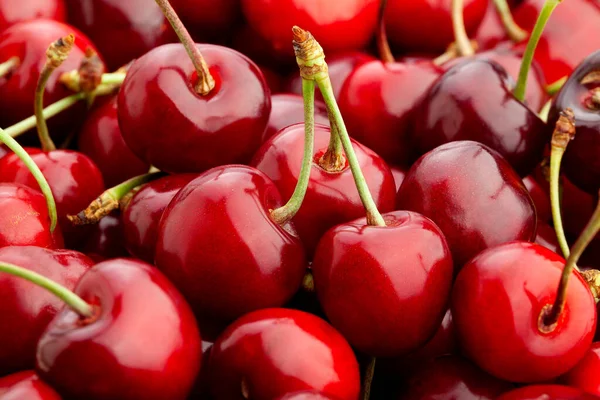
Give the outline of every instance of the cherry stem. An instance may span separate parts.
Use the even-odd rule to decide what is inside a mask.
[[[155,0],[158,5],[161,9],[164,15],[171,25],[188,54],[196,70],[198,76],[198,80],[195,89],[198,94],[204,96],[209,94],[215,88],[215,82],[210,72],[205,60],[194,41],[168,0]]]
[[[548,95],[553,96],[561,90],[567,80],[568,76],[563,76],[565,77],[561,78],[554,82],[548,85],[546,85],[545,89]]]
[[[20,64],[20,59],[17,57],[11,57],[6,61],[0,64],[0,78],[1,78],[10,73]]]
[[[65,85],[71,90],[77,92],[82,90],[80,83],[81,81],[81,77],[79,71],[75,70],[63,73],[60,78],[60,82]],[[101,75],[100,82],[101,85],[105,85],[120,86],[126,78],[126,72],[113,72],[111,73],[104,73]]]
[[[285,205],[270,212],[274,221],[280,225],[287,223],[296,215],[300,208],[304,199],[309,184],[314,147],[314,104],[315,84],[314,80],[302,79],[302,84],[304,103],[304,126],[305,130],[304,149],[302,164],[299,177],[294,191],[291,197]]]
[[[596,236],[600,230],[600,199],[590,220],[573,246],[563,271],[557,292],[557,296],[551,310],[546,317],[544,322],[547,326],[551,326],[556,323],[565,306],[567,293],[567,289],[569,278],[576,266],[576,264],[587,247]]]
[[[46,200],[49,215],[51,223],[49,231],[54,232],[57,224],[57,218],[56,203],[51,189],[45,177],[37,165],[30,156],[17,141],[7,134],[4,130],[0,129],[0,141],[4,143],[9,149],[15,153],[17,157],[21,160],[32,174],[37,182]]]
[[[75,225],[79,225],[96,224],[103,218],[111,213],[111,212],[120,208],[120,200],[124,198],[127,194],[139,186],[164,176],[163,172],[153,172],[134,177],[107,190],[94,200],[87,208],[76,215],[67,215],[68,219]]]
[[[549,99],[543,106],[538,113],[539,118],[544,122],[547,123],[552,104],[552,99]]]
[[[455,41],[459,55],[464,56],[472,56],[475,52],[472,46],[465,27],[464,18],[464,0],[452,0],[451,12],[452,14],[452,19]]]
[[[562,252],[565,258],[569,257],[570,250],[566,238],[562,221],[560,202],[560,190],[559,186],[561,161],[569,142],[574,138],[575,132],[575,119],[573,111],[568,108],[561,113],[552,136],[551,144],[550,167],[550,194],[552,217],[558,241]]]
[[[369,400],[370,398],[371,389],[375,371],[376,361],[376,357],[371,357],[365,371],[362,388],[362,393],[361,400]]]
[[[519,43],[525,40],[528,36],[528,32],[521,28],[515,21],[512,15],[511,10],[506,0],[493,0],[496,10],[501,19],[506,32],[509,38],[514,42]]]
[[[378,20],[378,29],[376,38],[377,46],[380,58],[384,63],[388,63],[396,61],[391,50],[389,44],[387,37],[385,23],[385,11],[387,4],[388,0],[380,0],[380,4]]]
[[[546,0],[546,1],[539,15],[536,23],[528,41],[521,65],[518,80],[514,91],[514,95],[519,101],[523,102],[525,98],[528,77],[533,61],[534,55],[542,34],[548,21],[556,7],[560,4],[562,0]]]
[[[451,60],[455,59],[460,56],[456,43],[452,42],[448,47],[447,50],[432,61],[435,66],[440,66]],[[478,47],[478,44],[476,40],[471,40],[470,43],[474,51],[477,51]]]
[[[12,264],[4,262],[0,262],[0,271],[26,280],[48,291],[63,301],[72,309],[81,316],[88,318],[93,316],[93,307],[73,292],[65,287],[31,270]]]

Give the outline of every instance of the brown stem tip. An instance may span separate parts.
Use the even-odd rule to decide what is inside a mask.
[[[102,61],[96,52],[92,48],[87,48],[85,56],[81,62],[78,72],[79,72],[79,84],[82,91],[86,93],[91,93],[102,83],[102,76],[105,71]]]
[[[581,275],[588,285],[593,295],[596,302],[600,301],[600,270],[591,269],[582,272]]]
[[[594,70],[589,73],[581,80],[581,84],[585,85],[588,84],[596,84],[596,83],[600,84],[600,70]]]
[[[552,136],[551,145],[554,147],[565,149],[570,141],[574,139],[576,131],[575,122],[575,117],[572,109],[568,108],[563,111],[561,111],[560,116],[557,122],[556,121],[556,126]]]
[[[87,208],[76,215],[67,215],[69,221],[76,225],[81,225],[96,224],[104,217],[110,214],[114,210],[119,209],[119,201],[111,197],[104,196],[100,196],[90,204]]]
[[[304,30],[298,26],[294,26],[292,29],[294,39],[293,42],[294,51],[296,56],[297,63],[300,69],[300,74],[303,79],[311,80],[324,79],[328,73],[328,67],[325,61],[325,55],[323,50],[319,43],[314,38],[310,32]]]
[[[52,43],[47,50],[46,54],[47,58],[47,64],[52,68],[56,68],[60,66],[67,58],[73,46],[75,41],[75,37],[73,34],[69,34],[69,35],[59,39]]]

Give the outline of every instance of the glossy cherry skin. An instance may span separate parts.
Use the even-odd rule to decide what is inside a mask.
[[[415,124],[412,139],[415,143],[418,154],[422,154],[442,144],[458,140],[473,140],[485,144],[502,154],[518,173],[526,177],[542,159],[545,146],[549,141],[550,133],[543,121],[531,110],[513,96],[507,72],[495,62],[479,59],[472,59],[464,61],[448,70],[430,89],[414,116]]]
[[[52,319],[65,303],[46,290],[21,278],[0,272],[0,324],[4,327],[0,331],[0,375],[16,372],[21,370],[34,368],[37,342]],[[94,265],[93,261],[84,254],[69,250],[52,250],[34,246],[12,246],[0,248],[0,261],[17,265],[40,274],[72,290],[81,276]]]
[[[96,315],[85,320],[68,308],[64,308],[53,320],[39,342],[37,352],[37,369],[40,376],[67,398],[104,399],[185,399],[199,371],[201,355],[201,340],[192,311],[176,288],[154,267],[141,261],[125,259],[116,259],[98,264],[82,276],[75,290],[78,295],[96,307]]]
[[[44,98],[44,105],[49,105],[73,93],[57,81],[62,72],[78,69],[87,48],[96,49],[86,36],[75,28],[66,24],[51,20],[38,19],[14,25],[0,34],[0,63],[16,55],[20,60],[20,64],[10,75],[0,78],[0,126],[7,127],[34,114],[34,95],[37,81],[44,64],[46,51],[49,45],[58,39],[73,33],[76,37],[74,46],[67,59],[50,77],[46,86]],[[70,129],[80,121],[85,109],[85,104],[79,104],[62,113],[58,116],[49,120],[50,130],[55,138],[65,137]]]
[[[329,172],[317,165],[320,158],[327,150],[330,136],[330,128],[320,125],[315,125],[315,137],[314,156],[308,188],[300,210],[293,219],[295,227],[307,250],[308,255],[311,259],[318,242],[325,232],[332,227],[364,216],[364,209],[354,182],[350,168],[347,164],[342,171]],[[284,198],[289,198],[293,192],[300,173],[304,148],[304,124],[296,124],[285,129],[265,143],[254,157],[252,164],[272,179]],[[353,147],[366,180],[378,209],[382,212],[392,211],[394,207],[394,179],[387,164],[375,153],[353,140]]]
[[[320,392],[314,391],[303,391],[300,392],[289,394],[278,398],[277,400],[335,400],[325,395]]]
[[[312,33],[322,46],[327,54],[349,50],[358,50],[366,47],[371,39],[376,27],[378,7],[378,2],[374,0],[345,0],[333,2],[326,0],[319,0],[308,2],[301,0],[284,0],[280,1],[264,0],[241,0],[244,15],[250,26],[271,43],[275,51],[281,54],[293,57],[293,48],[290,43],[291,37],[291,29],[295,24]]]
[[[130,0],[126,1],[114,0],[66,0],[68,7],[69,21],[89,36],[94,42],[104,57],[110,70],[115,70],[141,56],[155,47],[177,40],[169,24],[156,4],[142,0]]]
[[[385,17],[387,33],[390,41],[395,45],[405,50],[435,53],[444,52],[449,45],[454,41],[451,13],[451,2],[444,0],[415,0],[411,1],[399,0],[390,0],[387,6]],[[476,31],[486,12],[488,2],[484,0],[465,0],[464,5],[464,19],[467,32],[471,35]]]
[[[379,357],[393,357],[402,355],[418,349],[432,337],[440,325],[447,308],[453,273],[453,265],[450,251],[441,231],[432,221],[417,213],[400,211],[383,214],[387,227],[368,226],[365,218],[338,225],[328,231],[320,240],[312,265],[316,293],[329,321],[344,335],[353,347],[368,355]]]
[[[79,133],[78,140],[78,149],[85,154],[95,163],[102,173],[106,187],[112,187],[130,178],[146,173],[150,166],[133,154],[123,139],[118,123],[117,112],[117,101],[115,96],[114,98],[95,109],[87,118]]]
[[[453,255],[453,259],[457,270],[479,252],[487,248],[515,240],[534,241],[536,232],[536,217],[534,204],[520,178],[497,152],[479,143],[468,141],[459,141],[443,145],[422,156],[411,168],[398,192],[397,208],[419,212],[433,220],[441,229],[447,240]]]
[[[323,320],[313,315],[301,311],[285,309],[266,309],[247,314],[233,323],[219,338],[215,343],[207,367],[211,375],[211,392],[215,398],[224,400],[239,399],[242,390],[247,390],[248,398],[259,400],[274,399],[287,394],[305,390],[318,390],[324,395],[341,400],[354,400],[358,398],[360,383],[358,364],[352,350],[342,335]]]
[[[45,198],[40,192],[20,184],[8,183],[0,183],[0,247],[13,246],[37,246],[45,248],[61,248],[64,244],[60,227],[57,226],[53,233],[50,232],[50,221]]]
[[[594,342],[581,361],[572,369],[560,378],[560,382],[571,387],[577,388],[594,395],[600,396],[600,343]]]
[[[253,310],[283,305],[295,294],[301,283],[307,265],[304,250],[299,239],[288,231],[289,226],[282,227],[271,219],[270,210],[280,207],[284,202],[274,183],[263,173],[253,168],[239,165],[213,168],[192,181],[177,193],[164,212],[159,226],[155,260],[156,264],[182,292],[191,305],[199,319],[201,327],[228,324],[237,318]]]
[[[522,242],[513,242],[486,250],[469,262],[460,272],[453,288],[451,307],[461,347],[466,355],[480,367],[498,378],[514,382],[537,382],[550,380],[568,371],[582,359],[592,342],[596,326],[596,315],[595,302],[589,288],[578,272],[571,274],[567,290],[565,307],[554,329],[545,332],[539,328],[543,323],[540,319],[544,307],[552,305],[556,297],[558,285],[565,263],[563,258],[540,245]]]
[[[304,107],[303,96],[296,94],[289,94],[285,93],[271,96],[272,107],[267,127],[263,136],[263,142],[272,137],[285,127],[299,123],[304,122]],[[314,107],[315,107],[314,119],[316,124],[329,125],[329,121],[325,104],[319,101],[315,101]]]
[[[122,221],[117,211],[113,213],[101,219],[99,223],[87,227],[85,231],[85,240],[80,244],[79,249],[95,261],[100,262],[109,259],[130,256],[125,247],[125,244]]]
[[[123,228],[125,244],[129,253],[135,257],[150,263],[154,262],[159,223],[163,213],[171,201],[179,191],[197,176],[196,174],[178,174],[164,177],[144,185],[133,197],[131,201],[123,211],[121,217]]]
[[[411,118],[414,111],[435,80],[441,75],[442,70],[427,59],[408,59],[403,61],[386,63],[377,60],[362,64],[355,69],[346,80],[339,96],[339,106],[351,136],[370,148],[390,163],[401,165],[410,165],[414,158],[408,135],[411,129]]]
[[[394,178],[395,183],[396,187],[396,192],[398,191],[406,175],[407,170],[406,170],[402,167],[394,166],[390,166],[391,171]]]
[[[554,228],[547,223],[543,221],[538,220],[537,231],[535,242],[536,243],[558,254],[562,254],[557,238]]]
[[[119,125],[126,143],[138,157],[164,172],[202,172],[209,168],[230,163],[246,163],[260,146],[271,108],[269,92],[259,68],[249,59],[233,50],[213,45],[198,45],[216,82],[215,87],[208,96],[199,96],[192,87],[192,78],[196,74],[193,66],[182,45],[172,44],[157,47],[139,59],[131,66],[120,92],[118,102]]]
[[[570,142],[564,155],[562,166],[564,174],[577,186],[591,194],[596,195],[600,187],[600,160],[598,156],[600,152],[600,105],[595,106],[590,102],[591,95],[590,90],[600,86],[600,82],[593,84],[582,84],[581,82],[589,73],[600,69],[600,51],[596,51],[584,60],[580,64],[569,78],[553,102],[549,116],[549,125],[553,127],[559,117],[559,113],[566,108],[571,108],[574,112],[576,123],[576,134],[574,139]]]
[[[197,41],[214,43],[214,41],[223,41],[223,37],[227,37],[241,17],[240,0],[222,0],[215,2],[212,0],[172,0],[171,4],[193,36]]]
[[[552,217],[550,200],[548,192],[539,184],[533,176],[529,175],[522,180],[529,193],[535,205],[538,221],[545,221],[543,222],[551,221]]]
[[[41,380],[37,374],[33,371],[25,371],[6,376],[0,378],[0,397],[4,400],[21,400],[25,399],[30,400],[61,400],[60,395],[53,389]]]
[[[40,18],[61,21],[66,21],[66,10],[64,0],[28,0],[24,1],[18,0],[0,0],[0,32],[9,27],[17,23]]]
[[[513,390],[504,394],[497,398],[497,400],[538,400],[542,399],[547,400],[597,400],[599,397],[586,393],[579,389],[560,385],[552,384],[540,385],[532,385]]]

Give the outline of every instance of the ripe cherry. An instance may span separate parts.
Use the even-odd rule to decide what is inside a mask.
[[[129,256],[125,244],[123,224],[118,213],[114,213],[104,217],[96,224],[83,227],[78,227],[78,230],[85,229],[85,238],[77,248],[98,263],[105,260],[121,257]]]
[[[40,379],[38,375],[33,371],[25,371],[6,376],[0,378],[0,398],[7,400],[17,400],[21,399],[34,400],[62,400],[58,393]]]
[[[551,220],[551,207],[550,202],[549,195],[546,189],[542,187],[542,186],[531,174],[523,179],[523,182],[529,193],[534,203],[538,220],[539,221],[547,222]]]
[[[600,396],[600,343],[594,342],[581,361],[572,369],[560,378],[560,382],[571,387],[577,388],[594,395]]]
[[[0,32],[17,23],[35,19],[50,19],[62,22],[66,20],[66,8],[63,0],[28,0],[24,1],[6,0],[0,0]]]
[[[302,96],[295,94],[276,94],[271,97],[272,107],[267,127],[263,136],[263,142],[267,140],[276,134],[281,130],[287,127],[304,121],[304,104]],[[328,125],[329,121],[325,105],[319,102],[315,102],[315,123]]]
[[[197,41],[205,43],[209,42],[214,44],[214,41],[222,42],[238,23],[241,16],[240,0],[222,0],[216,3],[211,0],[171,0],[173,7],[182,18],[183,23],[189,27],[192,35]]]
[[[332,398],[325,395],[320,392],[314,391],[304,391],[302,392],[292,393],[278,398],[277,400],[333,400]]]
[[[562,254],[560,248],[557,238],[556,232],[553,227],[546,222],[538,220],[537,231],[535,242],[536,243],[558,254]]]
[[[540,385],[542,384],[522,387],[518,389],[515,389],[500,396],[495,400],[536,400],[540,399],[555,400],[597,400],[598,398],[579,389],[560,385],[552,384]]]

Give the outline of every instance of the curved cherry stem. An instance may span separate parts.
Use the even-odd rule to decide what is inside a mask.
[[[475,52],[472,46],[465,27],[464,18],[464,0],[452,0],[451,13],[456,46],[458,51],[461,56],[472,56]]]
[[[280,225],[287,223],[296,215],[300,208],[304,199],[309,183],[312,166],[312,162],[314,145],[314,104],[315,84],[314,80],[302,79],[302,84],[304,103],[304,125],[305,129],[304,150],[302,164],[299,177],[294,192],[286,204],[281,207],[271,211],[271,215],[274,221]]]
[[[45,177],[37,165],[30,156],[17,141],[7,134],[4,130],[0,129],[0,141],[4,143],[8,148],[14,152],[17,156],[25,165],[32,174],[37,182],[46,200],[49,217],[51,222],[50,231],[54,233],[57,223],[57,218],[56,203],[51,189]]]
[[[550,84],[545,86],[545,89],[548,95],[553,96],[559,92],[562,88],[566,82],[568,78],[569,77],[565,76],[564,77]]]
[[[376,357],[371,357],[367,366],[364,377],[362,387],[362,391],[361,400],[370,400],[371,389],[375,371],[376,363]]]
[[[538,113],[538,117],[544,122],[547,123],[548,121],[549,113],[551,109],[552,105],[552,99],[550,99],[544,104]]]
[[[514,19],[510,8],[506,0],[493,0],[494,5],[503,25],[508,36],[513,42],[519,43],[525,40],[528,36],[528,32],[526,31],[517,24]]]
[[[10,73],[16,68],[17,68],[20,63],[20,59],[17,56],[9,58],[6,62],[0,63],[0,78],[1,78]]]
[[[198,76],[198,80],[195,89],[198,94],[204,96],[209,94],[215,88],[215,82],[210,72],[207,64],[199,49],[175,11],[168,0],[155,0],[158,5],[161,9],[165,17],[169,22],[189,56],[196,70]]]
[[[387,36],[385,24],[385,12],[387,5],[388,0],[380,0],[380,4],[378,20],[378,29],[376,39],[377,46],[379,55],[381,60],[385,63],[394,62],[395,60],[388,41]]]
[[[525,98],[528,77],[533,61],[534,55],[542,34],[548,21],[556,7],[560,4],[562,0],[546,0],[546,1],[538,17],[537,21],[531,34],[523,57],[517,83],[514,91],[514,95],[519,101],[523,102]]]

